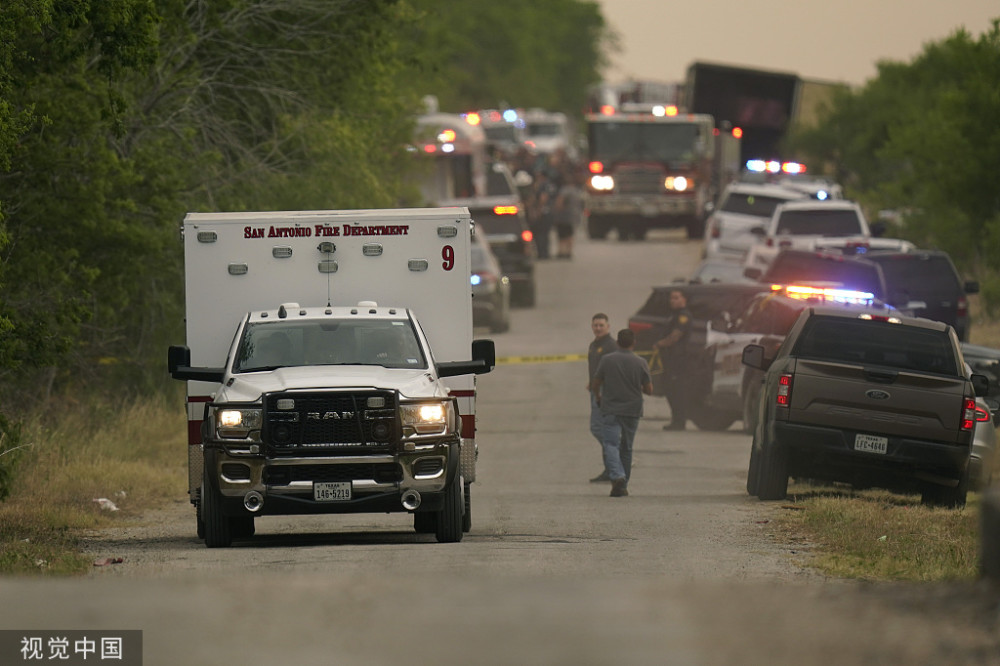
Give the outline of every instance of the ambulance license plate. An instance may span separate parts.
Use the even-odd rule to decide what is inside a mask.
[[[880,454],[887,454],[888,437],[884,437],[865,434],[857,434],[855,439],[854,450],[864,452]]]
[[[314,482],[313,488],[314,500],[321,502],[327,502],[348,501],[352,499],[352,486],[351,482]]]

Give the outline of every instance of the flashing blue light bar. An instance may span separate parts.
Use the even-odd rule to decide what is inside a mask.
[[[518,114],[516,110],[512,109],[506,109],[503,113],[503,119],[508,122],[513,122],[518,119]]]

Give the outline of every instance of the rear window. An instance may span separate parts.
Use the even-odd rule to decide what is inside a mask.
[[[776,228],[776,234],[795,235],[817,235],[829,237],[837,237],[861,234],[861,222],[854,210],[788,210],[781,213]]]
[[[517,215],[496,215],[492,209],[480,211],[471,211],[475,223],[486,235],[507,234],[511,234],[520,235],[524,227],[521,217]]]
[[[790,199],[770,196],[746,193],[730,192],[719,209],[724,212],[770,218],[778,204],[784,203]]]
[[[886,366],[899,369],[959,376],[959,367],[948,332],[884,322],[815,315],[807,322],[792,351],[795,356],[828,361]]]
[[[517,193],[512,184],[507,172],[494,170],[492,168],[487,170],[487,196],[502,196],[513,195]]]
[[[895,296],[906,296],[914,300],[943,301],[956,299],[956,294],[963,291],[955,271],[949,259],[942,255],[931,256],[915,254],[886,257],[871,256],[871,260],[877,262],[881,267],[890,291]]]
[[[823,282],[839,283],[843,288],[873,293],[876,297],[883,298],[881,277],[878,266],[871,264],[837,258],[814,255],[804,255],[781,253],[774,261],[765,276],[761,278],[762,282],[770,282],[784,284],[800,284],[811,285]]]

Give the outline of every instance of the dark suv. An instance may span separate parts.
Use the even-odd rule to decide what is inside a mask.
[[[747,478],[747,490],[764,501],[785,498],[789,476],[850,483],[858,487],[881,487],[897,492],[920,492],[925,505],[964,506],[970,485],[970,456],[976,421],[976,397],[987,393],[989,380],[982,375],[968,373],[954,330],[942,322],[895,316],[882,311],[862,312],[811,306],[802,312],[772,361],[761,345],[748,345],[743,352],[742,363],[764,372]]]
[[[867,255],[867,259],[881,267],[887,287],[886,301],[898,308],[902,308],[905,303],[921,302],[926,306],[915,310],[917,316],[944,322],[953,326],[960,340],[965,341],[969,339],[970,320],[966,295],[978,293],[980,284],[974,281],[962,282],[954,265],[946,251],[919,250],[910,252],[877,252]]]

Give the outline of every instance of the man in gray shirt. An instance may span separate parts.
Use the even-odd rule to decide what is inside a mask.
[[[611,497],[622,497],[628,495],[627,485],[631,469],[633,445],[639,421],[643,413],[643,394],[652,395],[651,376],[647,362],[632,351],[635,340],[635,333],[628,329],[621,329],[617,335],[618,350],[602,357],[597,367],[591,386],[592,393],[603,414],[613,418],[604,418],[602,442],[605,466],[612,482]]]

